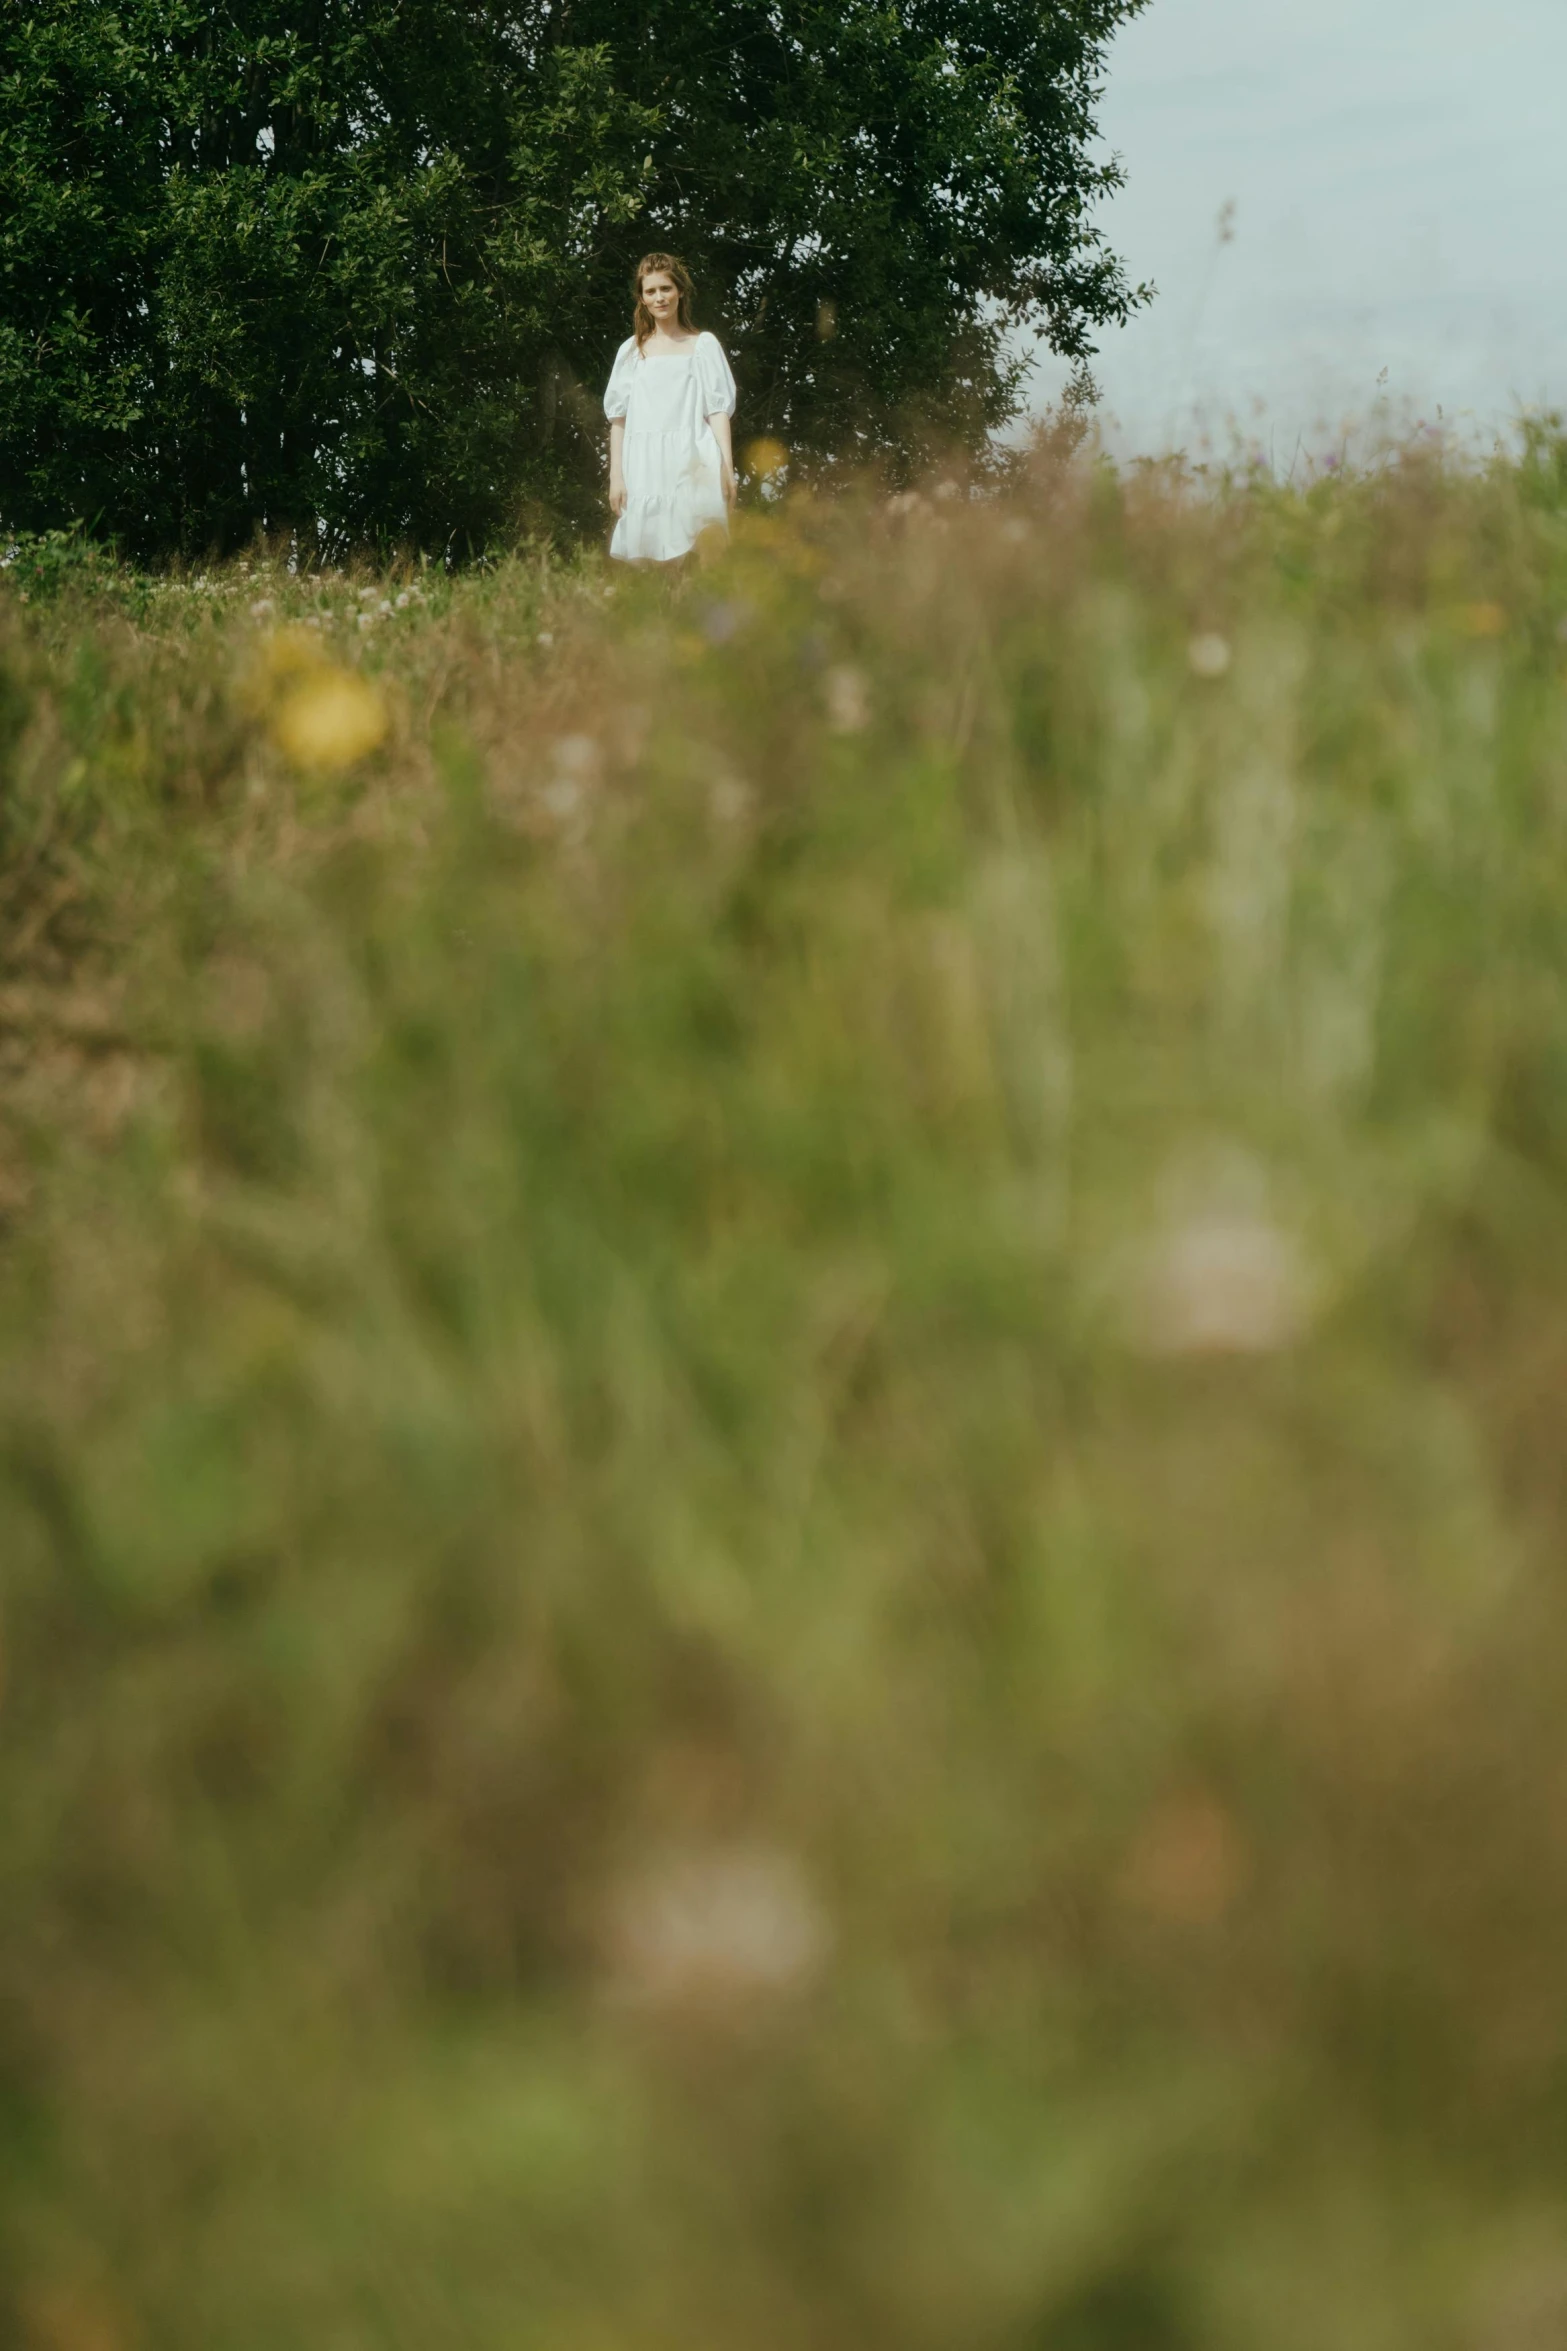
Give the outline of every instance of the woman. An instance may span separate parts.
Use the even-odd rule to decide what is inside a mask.
[[[682,262],[659,252],[642,260],[634,277],[634,332],[618,352],[604,401],[610,424],[610,505],[617,519],[609,553],[619,560],[668,562],[686,555],[707,528],[724,528],[736,492],[730,424],[736,397],[734,378],[717,338],[694,327],[692,279]]]

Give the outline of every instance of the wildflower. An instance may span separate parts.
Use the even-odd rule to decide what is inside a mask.
[[[601,748],[596,738],[583,732],[558,738],[552,746],[553,763],[557,773],[574,777],[583,782],[596,780],[601,761]]]
[[[730,600],[715,603],[707,607],[701,618],[702,630],[711,644],[720,645],[727,643],[739,632],[749,617],[749,608],[742,603]]]
[[[786,446],[775,438],[763,436],[750,442],[744,453],[744,470],[764,481],[770,481],[785,470],[789,462],[789,453]]]
[[[712,783],[709,800],[710,810],[715,820],[724,825],[737,825],[749,814],[754,796],[750,786],[741,778],[725,772]]]
[[[613,1984],[621,1998],[640,2006],[664,2008],[726,2000],[776,1997],[804,1988],[819,1972],[831,1944],[828,1922],[793,1856],[765,1846],[745,1846],[664,1857],[620,1887],[610,1906],[609,1939]]]
[[[1132,1904],[1167,1925],[1198,1928],[1216,1923],[1233,1904],[1245,1872],[1245,1858],[1238,1833],[1229,1815],[1210,1794],[1189,1789],[1159,1803],[1136,1840],[1121,1880],[1121,1892]]]
[[[400,611],[408,608],[412,600],[409,590],[403,590],[396,596],[394,608]]]
[[[1159,1237],[1143,1259],[1134,1310],[1135,1335],[1143,1351],[1154,1357],[1257,1355],[1283,1350],[1298,1342],[1310,1323],[1315,1288],[1297,1243],[1257,1208],[1218,1202],[1190,1213]]]
[[[274,717],[272,730],[279,747],[296,767],[337,772],[358,762],[382,741],[389,725],[385,705],[372,683],[353,672],[319,663],[288,693]]]
[[[1188,649],[1188,661],[1193,674],[1199,678],[1210,681],[1222,679],[1228,672],[1232,663],[1232,650],[1228,641],[1221,635],[1210,632],[1193,637]]]
[[[550,773],[539,795],[546,812],[564,827],[572,827],[585,813],[587,797],[597,783],[602,768],[602,750],[597,738],[587,734],[574,734],[559,738],[552,744]]]
[[[271,614],[274,609],[274,600],[266,595],[252,601],[249,608],[251,615],[258,618]]]
[[[859,669],[849,665],[841,665],[828,671],[825,684],[828,725],[833,733],[852,734],[864,731],[870,722],[871,710],[867,681]]]

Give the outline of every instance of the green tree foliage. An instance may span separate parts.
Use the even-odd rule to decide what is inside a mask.
[[[1116,171],[1090,151],[1105,43],[1139,0],[459,0],[19,0],[0,28],[0,516],[36,529],[84,518],[145,553],[235,545],[263,527],[338,543],[394,537],[472,547],[540,500],[558,508],[592,480],[591,387],[624,329],[626,271],[641,247],[668,242],[689,254],[704,283],[705,315],[734,345],[748,421],[818,458],[980,438],[1015,407],[1021,370],[1009,330],[1030,323],[1071,356],[1136,299],[1088,218]]]

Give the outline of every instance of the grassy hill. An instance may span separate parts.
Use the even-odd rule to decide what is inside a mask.
[[[1428,451],[1297,491],[1045,462],[1012,496],[781,505],[679,586],[525,554],[482,575],[303,578],[263,562],[188,581],[137,582],[58,542],[21,550],[0,590],[0,2342],[42,2351],[1543,2351],[1567,2334],[1567,448],[1542,432],[1519,461],[1466,472]]]

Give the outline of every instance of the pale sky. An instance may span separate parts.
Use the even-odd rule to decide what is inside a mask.
[[[1154,0],[1113,48],[1101,128],[1127,168],[1129,185],[1098,217],[1134,280],[1155,279],[1160,299],[1125,330],[1105,336],[1097,367],[1114,446],[1141,452],[1197,443],[1203,421],[1224,440],[1229,418],[1286,464],[1299,438],[1321,449],[1347,418],[1365,422],[1383,396],[1400,412],[1488,434],[1523,404],[1567,407],[1567,0]],[[1063,371],[1047,362],[1037,396],[1051,397]],[[1233,203],[1234,241],[1221,247],[1216,224]]]

